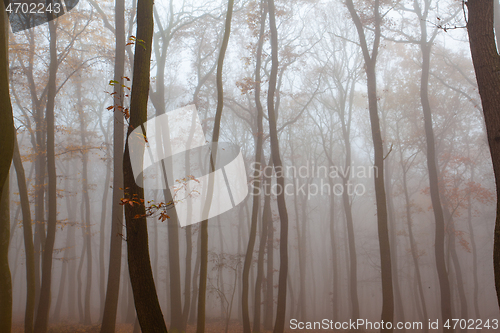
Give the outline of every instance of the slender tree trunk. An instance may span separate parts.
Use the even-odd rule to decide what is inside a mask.
[[[468,9],[468,21],[467,25],[470,47],[480,95],[482,103],[488,139],[495,177],[497,194],[497,207],[494,236],[493,262],[495,277],[495,283],[497,294],[497,299],[500,303],[500,196],[500,96],[497,91],[500,91],[500,74],[497,69],[500,68],[500,57],[497,51],[495,41],[495,36],[493,28],[493,0],[470,0],[466,2]]]
[[[228,0],[227,12],[226,17],[224,35],[218,59],[216,79],[217,83],[217,106],[214,123],[214,127],[212,139],[212,143],[215,150],[211,156],[211,172],[216,171],[213,170],[216,163],[216,151],[219,138],[221,120],[223,108],[223,86],[222,75],[225,53],[227,49],[231,28],[231,23],[233,10],[234,0]],[[208,219],[201,222],[201,253],[200,276],[198,302],[197,333],[202,333],[205,331],[206,291],[208,268]],[[210,208],[213,195],[209,194],[204,208],[205,212]],[[213,177],[209,177],[209,189],[213,187]]]
[[[168,246],[169,274],[169,281],[170,295],[169,299],[170,305],[170,328],[173,332],[183,330],[182,298],[181,291],[180,262],[179,255],[180,250],[179,243],[179,225],[175,204],[169,211],[167,241]],[[166,57],[166,52],[164,52],[161,57],[158,64],[159,72],[158,71],[157,93],[151,96],[156,110],[156,116],[164,115],[166,111],[165,106],[165,93],[164,72]],[[164,178],[167,189],[163,189],[164,203],[173,202],[171,191],[170,193],[166,172]],[[166,150],[166,154],[169,155],[172,148],[167,144],[162,148]],[[172,167],[167,167],[165,163],[172,163],[163,161],[161,162],[164,171],[165,168],[172,169]],[[169,137],[168,126],[165,126],[164,129],[166,137]]]
[[[428,94],[428,87],[430,64],[430,46],[427,41],[427,36],[425,28],[422,28],[422,41],[421,45],[422,57],[422,68],[421,87],[420,94],[424,119],[427,146],[427,163],[429,175],[430,191],[431,199],[435,220],[435,257],[440,287],[441,303],[441,312],[443,323],[451,318],[451,299],[449,278],[447,274],[444,250],[445,242],[445,228],[442,204],[439,195],[439,173],[435,148],[435,141],[432,120],[431,109]],[[425,21],[420,24],[425,27]]]
[[[0,156],[2,156],[0,163],[0,267],[0,331],[5,332],[10,332],[12,320],[12,285],[8,259],[8,253],[10,234],[9,190],[9,172],[14,150],[14,144],[15,136],[11,102],[9,90],[8,49],[8,21],[4,6],[1,6],[0,13],[0,78],[0,115],[0,143]]]
[[[403,187],[405,199],[406,215],[408,229],[409,233],[410,249],[415,269],[415,278],[418,286],[418,290],[420,298],[420,303],[422,308],[422,312],[423,320],[427,322],[428,318],[427,308],[425,300],[423,287],[420,270],[420,266],[418,260],[418,251],[414,237],[413,232],[413,228],[411,214],[411,204],[408,191],[407,184],[407,171],[406,167],[402,162],[403,174]],[[429,328],[424,324],[424,332],[427,333]]]
[[[27,294],[24,326],[25,324],[25,333],[32,333],[34,328],[33,327],[35,303],[35,296],[34,253],[33,237],[31,221],[31,214],[28,194],[24,169],[21,158],[17,141],[17,137],[14,137],[15,141],[15,146],[13,160],[16,171],[23,218],[23,228],[25,249],[26,261],[26,270]]]
[[[267,259],[266,282],[266,294],[264,318],[264,329],[268,330],[272,330],[274,315],[274,231],[273,218],[272,216],[270,195],[265,194],[264,203],[264,207],[261,219],[266,220],[268,236],[267,237]],[[270,177],[264,175],[264,188],[268,188],[270,185]],[[272,166],[272,161],[268,164]]]
[[[444,210],[444,216],[448,222],[446,228],[448,236],[448,248],[455,273],[458,293],[460,304],[460,318],[468,318],[468,309],[465,288],[464,284],[462,271],[456,249],[455,234],[456,230],[455,230],[453,217],[449,211],[447,202],[445,197],[444,202],[445,204],[443,208]],[[467,330],[467,328],[460,328],[460,331],[465,333]]]
[[[399,322],[405,322],[405,317],[404,304],[401,293],[398,266],[398,243],[396,231],[396,222],[393,196],[391,179],[392,171],[392,161],[391,156],[388,156],[385,171],[385,178],[387,194],[388,220],[390,226],[389,231],[390,242],[392,251],[391,261],[392,265],[395,304],[396,308],[395,307],[396,320]],[[405,332],[404,328],[400,331]],[[385,124],[385,117],[384,122]]]
[[[0,329],[3,332],[10,332],[12,323],[12,284],[8,260],[8,253],[10,228],[10,213],[9,206],[10,202],[9,197],[9,179],[8,178],[3,182],[3,186],[0,199]]]
[[[82,298],[82,283],[83,285],[82,278],[83,265],[86,255],[86,250],[87,242],[83,241],[78,268],[77,275],[77,298],[79,317],[79,322],[83,325],[85,321],[84,312],[84,302]],[[85,227],[82,221],[80,227],[82,234],[81,233],[82,239],[85,240]],[[84,212],[83,214],[84,207],[83,198],[80,207],[81,212],[80,216],[83,222]]]
[[[332,288],[332,319],[336,322],[339,318],[339,280],[337,246],[337,237],[335,233],[335,196],[330,194],[329,211],[330,242],[332,254],[332,267],[333,271]],[[329,176],[329,185],[332,190],[334,186],[333,178]]]
[[[35,318],[39,302],[40,294],[41,272],[41,255],[43,251],[45,240],[45,202],[44,198],[45,194],[45,179],[46,167],[45,163],[46,159],[45,142],[45,136],[46,132],[41,107],[39,107],[35,110],[36,132],[36,145],[35,149],[36,153],[35,162],[35,233],[34,237],[35,271]]]
[[[376,173],[375,176],[375,185],[378,231],[381,266],[382,290],[383,301],[381,319],[385,322],[392,322],[394,318],[394,305],[391,256],[388,227],[386,196],[384,178],[384,159],[383,142],[381,134],[377,100],[376,63],[380,41],[381,18],[379,10],[379,0],[374,0],[373,9],[375,29],[375,34],[371,54],[368,47],[363,25],[356,11],[352,0],[347,0],[346,4],[356,27],[358,34],[365,62],[365,69],[367,77],[367,86],[370,120],[374,150],[374,156]],[[394,329],[386,327],[381,332],[392,332]]]
[[[90,213],[91,209],[90,204],[90,199],[88,181],[88,155],[87,148],[86,129],[87,127],[82,104],[82,78],[80,74],[77,78],[77,88],[78,110],[80,126],[80,136],[82,151],[82,192],[84,208],[84,214],[82,217],[82,222],[84,222],[86,249],[87,267],[84,309],[84,324],[88,325],[92,324],[90,312],[90,302],[92,283],[92,247],[91,236],[92,234],[90,220]]]
[[[76,244],[75,240],[76,226],[76,214],[74,207],[76,207],[76,203],[73,205],[71,204],[69,196],[66,196],[66,202],[67,214],[69,221],[71,224],[68,228],[68,242],[71,247],[68,252],[70,260],[68,268],[69,273],[68,276],[68,289],[67,293],[68,313],[68,318],[70,321],[74,321],[76,317],[76,289],[75,285],[76,279]]]
[[[113,117],[113,181],[112,206],[110,246],[108,276],[105,301],[102,319],[101,333],[114,333],[115,329],[121,273],[122,249],[123,215],[123,208],[120,204],[120,200],[123,196],[123,147],[124,135],[123,112],[124,104],[123,83],[125,55],[125,28],[124,23],[125,0],[115,0],[115,19],[116,29],[115,28],[116,39],[114,81],[117,82],[114,86]]]
[[[257,112],[257,119],[256,117],[257,127],[256,164],[258,162],[259,168],[263,160],[263,154],[262,150],[263,142],[263,109],[260,98],[261,96],[261,74],[262,52],[264,37],[265,25],[267,14],[267,6],[265,5],[265,1],[261,0],[261,24],[256,56],[257,56],[255,74],[255,100]],[[253,322],[254,332],[260,332],[261,320],[261,296],[262,284],[264,273],[264,258],[267,241],[269,220],[262,215],[262,224],[261,235],[259,241],[259,248],[257,268],[257,273],[255,289],[254,318]],[[258,215],[261,196],[254,196],[254,200],[257,200],[257,216]],[[260,190],[261,186],[260,179],[257,184]]]
[[[277,122],[274,102],[276,90],[276,84],[278,69],[278,34],[276,25],[276,21],[274,0],[268,0],[269,19],[271,35],[272,63],[271,72],[269,82],[269,88],[267,101],[272,158],[275,168],[282,168],[277,129]],[[274,330],[273,333],[280,333],[284,332],[286,311],[288,264],[288,216],[284,191],[282,191],[278,198],[278,210],[280,218],[280,267],[279,274],[278,297],[277,312]],[[284,189],[284,175],[281,174],[277,179],[277,183],[280,188]]]
[[[103,196],[101,208],[100,230],[99,237],[99,285],[100,307],[100,316],[99,321],[102,322],[102,318],[104,310],[105,296],[105,277],[106,273],[105,264],[105,235],[107,216],[108,198],[109,188],[111,173],[111,161],[110,154],[109,143],[107,139],[108,135],[106,135],[106,141],[105,143],[107,147],[106,152],[106,173],[105,180],[103,186]]]
[[[58,68],[58,64],[56,42],[56,27],[54,21],[49,21],[50,45],[50,58],[47,101],[46,111],[47,131],[47,160],[48,182],[48,211],[47,234],[42,259],[42,279],[39,303],[35,323],[35,333],[47,333],[50,305],[52,274],[52,257],[56,234],[57,212],[57,181],[55,159],[55,121],[54,112],[56,89],[56,76]]]
[[[191,225],[187,226],[185,230],[186,246],[186,268],[184,279],[184,302],[182,314],[183,321],[182,328],[185,332],[187,326],[188,318],[190,313],[191,299],[191,288],[192,254],[192,233],[191,229],[192,229]]]
[[[350,180],[350,173],[347,173],[347,177],[342,177],[343,183],[342,200],[344,212],[346,219],[346,226],[348,238],[349,256],[349,294],[351,302],[351,318],[356,321],[359,317],[359,305],[357,281],[357,258],[353,219],[352,212],[352,208],[350,200],[348,188]],[[347,127],[351,125],[345,125],[343,121],[342,129],[345,148],[346,153],[345,158],[345,170],[352,167],[351,155],[350,132]]]
[[[220,304],[221,320],[227,320],[227,315],[229,311],[226,308],[226,304],[227,299],[225,291],[224,275],[225,259],[224,241],[223,236],[222,227],[220,219],[220,216],[217,216],[217,227],[219,235],[219,244],[220,248],[219,249],[220,253],[218,265],[218,284],[219,284],[218,288],[223,296],[219,298]]]
[[[470,238],[471,248],[472,252],[473,274],[473,301],[475,313],[475,318],[481,318],[479,307],[478,295],[479,289],[478,273],[477,252],[477,248],[474,233],[474,229],[472,223],[472,202],[471,193],[468,193],[467,198],[467,219]],[[471,170],[470,183],[474,182],[474,167],[475,166],[471,165]]]
[[[263,126],[262,122],[263,114],[263,109],[260,100],[261,81],[260,77],[264,32],[266,16],[267,14],[261,2],[261,8],[260,31],[256,57],[255,82],[255,100],[257,112],[256,121],[256,126],[257,130],[255,152],[255,164],[252,187],[253,187],[251,227],[245,258],[243,269],[242,282],[242,307],[243,329],[243,333],[250,333],[251,331],[248,299],[249,297],[249,274],[253,259],[253,255],[256,238],[259,210],[260,196],[261,182],[259,174],[261,173],[263,134]],[[254,303],[254,332],[260,332],[260,295],[258,295],[259,303]]]
[[[61,261],[62,266],[61,271],[59,287],[57,299],[53,314],[53,318],[52,320],[56,323],[60,321],[60,317],[63,299],[63,294],[64,296],[66,286],[67,266],[66,258],[68,253],[67,249],[69,245],[68,244],[68,239],[67,237],[66,245],[66,249],[65,249],[63,257]]]
[[[141,328],[144,333],[156,332],[155,333],[167,332],[167,330],[156,292],[151,266],[149,253],[147,223],[145,213],[145,207],[143,203],[137,203],[133,205],[125,205],[125,215],[127,235],[127,253],[129,272],[137,315]],[[138,0],[137,9],[137,27],[135,49],[134,68],[130,109],[130,125],[126,134],[130,135],[134,129],[142,125],[147,119],[147,109],[149,90],[151,49],[153,30],[153,2],[148,0]],[[126,143],[123,162],[124,186],[127,190],[127,198],[140,200],[144,198],[144,189],[137,185],[134,178],[128,144]],[[143,126],[143,134],[146,135]]]
[[[169,210],[168,229],[168,243],[169,271],[170,279],[169,283],[170,289],[170,330],[173,332],[182,331],[183,329],[182,299],[181,290],[180,264],[179,259],[179,224],[175,207]],[[165,201],[166,203],[174,201],[169,189],[163,190]]]

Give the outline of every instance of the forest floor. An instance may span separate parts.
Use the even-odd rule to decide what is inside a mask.
[[[99,333],[100,325],[86,325],[71,323],[58,323],[49,325],[48,333]],[[205,333],[225,333],[225,322],[221,321],[207,321]],[[133,324],[117,324],[116,333],[133,333]],[[243,331],[241,324],[237,321],[232,321],[229,326],[228,333],[242,333]],[[348,331],[312,330],[294,330],[286,329],[285,332],[290,333],[294,332],[301,333],[346,332]],[[24,327],[23,323],[14,323],[12,329],[11,333],[24,333]],[[196,325],[188,325],[187,332],[185,333],[196,333]],[[264,331],[263,329],[262,333],[270,333],[273,331]]]

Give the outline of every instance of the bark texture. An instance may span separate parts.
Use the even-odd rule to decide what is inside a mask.
[[[127,236],[127,248],[129,272],[138,319],[142,332],[147,333],[153,332],[155,333],[168,332],[159,303],[152,272],[148,244],[148,234],[144,203],[139,202],[132,205],[126,204],[125,213]],[[149,0],[138,0],[137,7],[137,27],[135,49],[134,67],[130,111],[130,125],[128,129],[128,136],[136,128],[142,125],[147,119],[147,108],[149,92],[151,48],[153,33],[153,2]],[[124,153],[123,168],[124,184],[127,198],[139,201],[144,198],[144,189],[137,185],[134,178],[128,146],[126,144]]]
[[[497,209],[494,236],[493,260],[497,298],[500,304],[500,202],[498,199],[500,196],[500,57],[497,51],[495,40],[494,25],[494,7],[493,0],[470,0],[466,2],[468,10],[468,20],[467,25],[470,47],[479,91],[481,98],[486,127],[496,184],[497,198]]]

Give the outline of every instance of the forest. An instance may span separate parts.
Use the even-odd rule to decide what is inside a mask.
[[[0,21],[0,333],[95,332],[163,333],[420,332],[500,332],[500,65],[500,0],[4,0]]]

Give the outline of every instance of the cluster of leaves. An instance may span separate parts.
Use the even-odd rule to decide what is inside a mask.
[[[115,109],[122,112],[127,122],[130,117],[130,113],[129,108],[124,107],[123,105],[116,104],[107,107],[107,110],[111,110]],[[114,86],[119,84],[121,83],[115,80],[110,80],[109,83],[110,86]],[[129,91],[131,91],[131,87],[125,84],[120,85]],[[112,92],[108,94],[110,95],[116,99],[120,97],[113,96],[117,93],[116,92]],[[128,82],[132,80],[128,77],[126,76],[122,77],[122,78]],[[129,97],[130,95],[125,93],[125,97]]]

